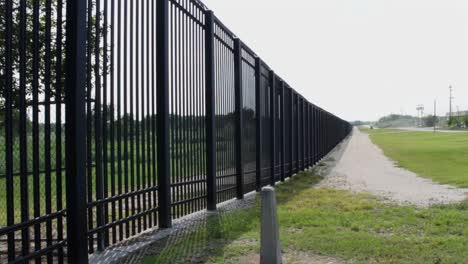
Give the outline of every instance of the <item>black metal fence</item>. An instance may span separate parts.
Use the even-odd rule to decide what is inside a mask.
[[[315,164],[350,132],[350,124],[307,101],[278,76],[201,3],[194,0],[114,0],[0,0],[0,85],[1,131],[0,136],[0,259],[0,263],[55,262],[87,263],[88,255],[154,227],[169,228],[172,220],[203,209],[215,210],[218,203],[235,198],[243,198],[244,194],[285,179]]]

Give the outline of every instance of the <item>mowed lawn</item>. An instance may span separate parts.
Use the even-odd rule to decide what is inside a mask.
[[[435,181],[444,184],[448,184],[459,187],[468,188],[468,133],[416,132],[406,131],[388,130],[384,129],[380,130],[372,130],[364,129],[363,131],[370,134],[370,139],[383,150],[386,156],[395,161],[400,166],[414,172],[423,177],[430,178]]]
[[[281,243],[283,253],[298,252],[330,256],[339,260],[354,263],[465,263],[468,258],[468,202],[451,205],[435,206],[428,208],[418,208],[411,206],[401,206],[384,203],[377,197],[367,194],[357,194],[349,191],[318,188],[313,186],[322,179],[310,173],[301,173],[285,183],[277,187],[277,196]],[[177,236],[158,242],[150,249],[140,253],[144,256],[142,264],[167,263],[251,263],[258,258],[260,229],[259,222],[260,205],[257,197],[256,205],[251,209],[220,213],[212,216],[205,222],[200,224],[189,232],[180,232]],[[288,260],[284,263],[305,263],[300,259]]]

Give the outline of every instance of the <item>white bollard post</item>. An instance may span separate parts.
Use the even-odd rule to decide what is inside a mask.
[[[279,237],[279,229],[277,217],[277,213],[275,192],[273,187],[264,187],[261,192],[262,197],[261,198],[261,245],[260,264],[282,264],[281,251]]]

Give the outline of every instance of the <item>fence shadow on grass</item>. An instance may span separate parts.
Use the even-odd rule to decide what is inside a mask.
[[[247,198],[246,201],[237,200],[222,207],[215,213],[210,213],[205,217],[194,220],[188,220],[184,223],[182,228],[179,228],[165,238],[153,242],[142,249],[135,252],[118,263],[134,264],[173,263],[205,263],[210,261],[214,262],[222,260],[235,252],[231,252],[228,246],[234,242],[238,244],[242,251],[250,252],[259,250],[259,229],[260,215],[259,196]],[[277,199],[278,205],[282,205],[294,199],[304,191],[321,181],[323,178],[315,175],[311,172],[301,172],[285,183],[277,186]],[[257,239],[241,239],[243,234],[253,232],[258,233]],[[213,256],[217,256],[215,260]]]

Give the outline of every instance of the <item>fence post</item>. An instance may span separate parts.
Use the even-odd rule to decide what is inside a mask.
[[[284,81],[281,81],[280,92],[280,115],[281,119],[280,124],[280,130],[281,134],[280,138],[281,158],[281,181],[284,182],[285,180],[285,88]]]
[[[304,138],[303,134],[304,130],[303,131],[304,126],[303,117],[302,98],[302,96],[298,95],[298,130],[299,128],[298,135],[299,140],[298,149],[298,160],[300,161],[298,167],[298,171],[302,171],[303,167],[303,156],[304,142]]]
[[[206,100],[205,98],[206,118],[206,129],[207,167],[207,209],[211,211],[216,210],[217,199],[216,186],[216,156],[215,133],[215,113],[216,109],[215,104],[215,93],[214,60],[214,15],[212,11],[208,10],[205,14],[206,31],[205,32],[205,73],[206,83],[205,92]]]
[[[330,121],[329,118],[328,113],[325,113],[325,131],[327,131],[328,132],[324,134],[325,138],[325,147],[324,156],[326,155],[329,149],[330,144],[329,143],[329,132],[328,134],[329,129],[329,125]]]
[[[157,89],[156,93],[157,111],[157,156],[158,176],[159,226],[162,228],[169,228],[172,226],[170,188],[170,139],[169,94],[169,87],[168,56],[169,50],[168,39],[169,27],[168,8],[169,0],[158,0],[156,3],[156,40],[156,64],[157,74],[156,79]]]
[[[301,171],[302,167],[302,161],[301,163],[302,157],[302,148],[303,144],[302,139],[303,141],[302,134],[302,128],[301,124],[302,119],[301,102],[301,95],[299,94],[297,94],[297,135],[298,139],[297,152],[297,161],[298,159],[297,166],[297,172]]]
[[[86,154],[86,125],[85,99],[86,87],[85,81],[86,71],[86,38],[87,34],[86,21],[86,0],[69,0],[67,4],[66,55],[66,137],[66,179],[67,221],[68,261],[71,263],[88,263],[87,217],[85,164]]]
[[[295,172],[298,173],[300,168],[300,141],[299,118],[300,112],[299,103],[300,97],[299,99],[299,94],[296,94],[296,106],[295,104],[296,111],[296,115],[295,117],[296,121],[295,128],[297,141],[296,139],[296,150],[295,148],[296,154],[296,168]]]
[[[330,148],[330,136],[328,131],[330,131],[330,119],[328,113],[328,111],[325,116],[326,120],[326,126],[325,128],[327,132],[325,135],[326,139],[326,147],[324,155],[325,156],[328,152]]]
[[[316,135],[317,137],[316,126],[316,110],[315,105],[311,105],[312,117],[312,156],[312,165],[313,167],[316,163],[316,155],[317,151],[316,150],[317,146]]]
[[[305,170],[306,164],[306,159],[307,139],[306,133],[307,129],[307,121],[306,106],[306,102],[305,98],[302,98],[301,101],[301,109],[302,115],[301,113],[302,131],[302,147],[301,151],[302,159],[302,163],[301,170]]]
[[[319,132],[319,147],[320,145],[318,161],[320,161],[322,157],[323,151],[323,132],[322,134],[323,126],[323,119],[322,110],[320,109],[318,110],[319,122],[318,126]]]
[[[320,129],[319,131],[320,125],[320,121],[319,110],[317,106],[315,106],[315,125],[316,137],[315,135],[316,144],[315,151],[316,149],[315,156],[315,163],[317,164],[319,160],[320,154]]]
[[[305,147],[304,152],[304,169],[308,168],[309,156],[308,157],[309,145],[309,135],[308,137],[309,126],[308,117],[309,119],[308,110],[308,104],[307,100],[304,99],[303,112],[304,110],[304,122],[305,126],[304,131],[304,143]]]
[[[310,143],[309,136],[309,114],[308,101],[305,100],[304,102],[305,122],[305,166],[303,167],[308,168],[309,166],[309,141]]]
[[[261,60],[258,56],[255,59],[255,84],[256,106],[256,112],[257,116],[256,125],[256,191],[259,192],[261,191],[262,163],[262,124],[262,116],[261,109],[262,111],[261,88]]]
[[[317,153],[316,149],[317,145],[316,138],[317,133],[316,130],[316,110],[315,105],[312,104],[311,106],[312,116],[312,130],[313,136],[312,134],[313,139],[312,146],[312,166],[315,166],[316,162],[316,153]]]
[[[318,151],[317,162],[320,162],[321,157],[322,153],[322,121],[321,110],[319,107],[317,110],[317,115],[318,121],[317,119],[318,125],[317,129],[318,131]]]
[[[308,150],[308,167],[311,167],[312,165],[312,142],[313,144],[312,135],[312,107],[311,103],[308,103],[308,135],[309,139]]]
[[[317,123],[317,162],[316,160],[317,164],[320,160],[321,156],[321,120],[320,108],[318,108],[316,109]]]
[[[323,158],[325,142],[324,144],[324,136],[323,132],[324,128],[324,123],[323,112],[321,108],[319,111],[319,113],[320,119],[319,117],[320,122],[319,126],[320,132],[320,144],[321,148],[320,151],[320,155],[319,160],[321,160]]]
[[[244,195],[244,184],[243,147],[243,106],[242,65],[242,45],[240,39],[236,38],[234,41],[234,70],[235,92],[235,102],[236,124],[235,136],[236,138],[236,168],[237,174],[236,181],[237,199],[243,199]]]
[[[270,152],[271,158],[271,176],[270,174],[271,182],[271,186],[275,186],[275,175],[276,169],[275,171],[276,159],[276,126],[275,128],[276,122],[276,106],[275,108],[277,95],[276,91],[275,82],[276,77],[274,71],[270,70],[269,73],[270,98],[270,104],[271,126],[271,154]]]
[[[327,121],[326,116],[324,111],[322,109],[321,113],[322,117],[322,137],[323,145],[321,159],[322,157],[322,160],[325,155],[326,150],[327,146],[326,141],[327,138],[325,133],[323,132],[326,131],[327,123]]]
[[[293,171],[294,153],[294,137],[293,133],[294,115],[294,92],[292,88],[289,88],[290,92],[290,120],[289,124],[290,134],[289,142],[290,146],[290,169],[289,174],[290,178],[294,173]]]

